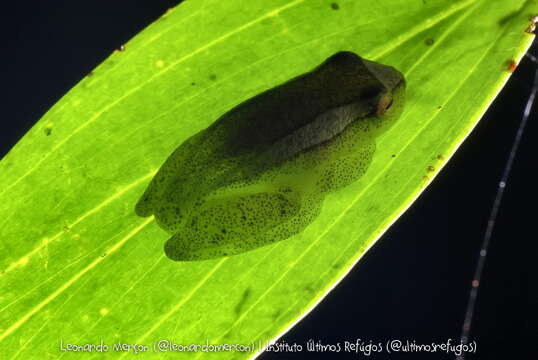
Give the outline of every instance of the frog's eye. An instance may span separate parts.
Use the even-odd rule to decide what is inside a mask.
[[[386,95],[382,95],[379,99],[377,106],[376,113],[377,116],[382,116],[384,115],[386,111],[390,109],[393,103],[393,99],[390,97]]]

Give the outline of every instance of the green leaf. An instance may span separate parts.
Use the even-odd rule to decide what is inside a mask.
[[[223,351],[210,354],[216,358],[248,358],[260,351],[265,342],[279,336],[314,307],[422,191],[463,141],[508,78],[510,61],[518,62],[535,36],[525,33],[530,17],[538,12],[538,2],[531,0],[493,1],[479,0],[344,0],[338,1],[304,0],[242,1],[188,0],[158,20],[126,44],[125,50],[115,53],[60,100],[0,162],[0,354],[8,359],[95,357],[96,353],[61,352],[60,344],[108,343],[109,358],[133,354],[115,352],[111,345],[120,342],[147,345],[150,358],[161,356],[152,349],[158,340],[167,339],[180,344],[247,344],[255,348],[243,353]],[[338,50],[349,50],[403,71],[407,79],[407,103],[403,116],[393,128],[378,140],[376,156],[363,179],[329,196],[318,219],[297,237],[244,254],[214,261],[175,263],[164,257],[162,247],[168,236],[150,219],[136,217],[132,207],[162,162],[182,141],[212,123],[222,113],[250,97],[309,70]],[[177,357],[204,358],[208,353],[173,353]]]

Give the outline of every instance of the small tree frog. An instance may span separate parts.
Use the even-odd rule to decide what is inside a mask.
[[[136,205],[136,213],[143,217],[154,215],[158,225],[171,234],[164,247],[166,255],[172,260],[183,261],[203,260],[237,254],[286,239],[303,231],[319,214],[325,195],[360,178],[368,168],[375,150],[375,138],[391,126],[402,112],[405,95],[405,83],[403,75],[392,67],[364,59],[351,52],[337,52],[311,71],[251,98],[228,111],[207,128],[187,139],[173,152],[161,167]]]

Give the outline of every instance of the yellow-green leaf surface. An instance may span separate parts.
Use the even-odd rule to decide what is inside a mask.
[[[537,0],[336,0],[289,0],[253,1],[187,0],[140,33],[64,96],[0,162],[0,359],[97,358],[134,357],[134,352],[115,352],[111,345],[120,342],[148,346],[145,358],[249,358],[261,351],[259,344],[276,338],[307,313],[343,276],[395,219],[407,208],[465,138],[509,76],[509,61],[518,61],[534,38],[525,32],[531,16],[538,12]],[[351,50],[364,57],[397,67],[407,78],[407,102],[403,116],[391,130],[378,139],[377,150],[369,170],[361,180],[327,197],[322,213],[300,236],[238,256],[209,261],[177,263],[163,256],[163,243],[169,236],[150,219],[136,217],[133,206],[154,174],[169,154],[188,137],[209,125],[220,115],[245,99],[309,70],[338,50]],[[248,352],[156,352],[154,346],[162,339],[181,344],[257,344]],[[60,344],[109,344],[108,353],[61,352]]]

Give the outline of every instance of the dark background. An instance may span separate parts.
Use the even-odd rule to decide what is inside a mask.
[[[391,339],[414,340],[418,343],[458,340],[480,244],[500,177],[528,95],[536,65],[527,58],[523,60],[511,79],[473,132],[431,185],[337,287],[304,319],[279,341],[304,345],[310,339],[328,344],[359,339],[376,343]],[[179,1],[126,0],[81,2],[49,1],[23,1],[9,9],[3,8],[5,29],[1,60],[2,118],[0,125],[0,156],[4,155],[57,100],[111,53]],[[534,231],[537,175],[536,146],[537,140],[536,111],[533,111],[508,183],[493,237],[480,289],[471,338],[479,343],[479,355],[467,359],[538,359],[538,333],[536,329],[538,298],[536,286],[531,286],[531,278],[536,284],[536,235]],[[302,354],[265,353],[260,359],[345,358],[396,359],[453,359],[452,356],[436,354],[409,354],[405,356],[361,356],[346,354]],[[530,52],[536,55],[538,49],[535,45]]]

